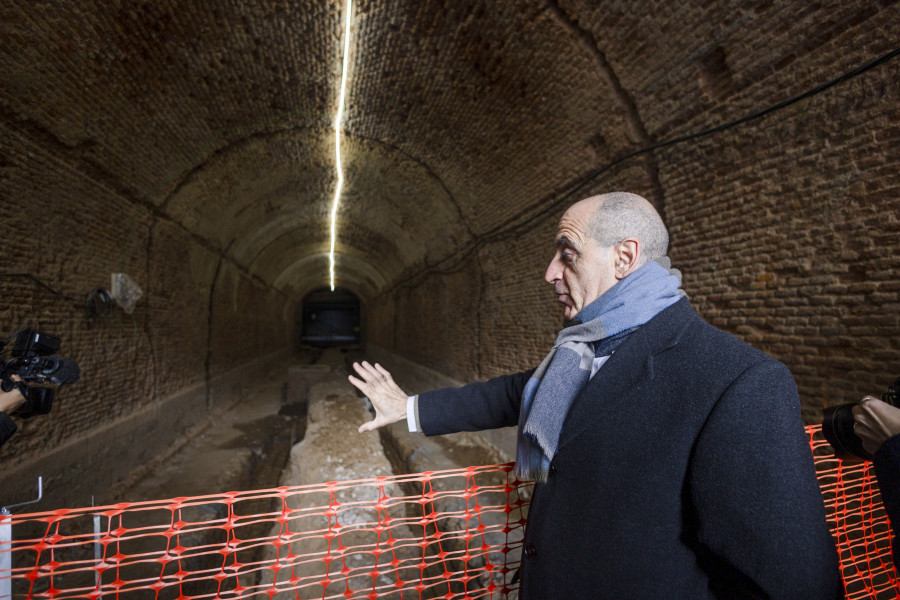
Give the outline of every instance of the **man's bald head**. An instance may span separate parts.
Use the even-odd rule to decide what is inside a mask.
[[[641,244],[641,265],[666,256],[669,242],[668,232],[659,214],[649,201],[636,194],[625,192],[613,192],[584,199],[578,204],[585,203],[594,211],[588,223],[587,234],[604,247],[612,246],[627,238],[636,238]]]
[[[556,251],[545,273],[545,281],[552,284],[558,301],[565,306],[565,318],[572,320],[584,308],[644,264],[665,257],[668,244],[668,233],[659,215],[650,203],[638,195],[622,192],[615,192],[585,199],[571,206],[562,216],[554,243]]]

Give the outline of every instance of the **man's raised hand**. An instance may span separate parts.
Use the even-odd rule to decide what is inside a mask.
[[[385,425],[405,419],[408,396],[394,382],[389,372],[378,364],[372,365],[364,361],[360,363],[353,363],[353,368],[360,377],[348,376],[350,383],[362,392],[372,403],[376,411],[375,418],[359,427],[359,432],[370,431]]]

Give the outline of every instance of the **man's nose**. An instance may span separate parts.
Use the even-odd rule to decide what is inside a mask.
[[[551,284],[560,279],[561,279],[561,270],[558,264],[558,260],[555,256],[551,261],[545,273],[545,281]]]

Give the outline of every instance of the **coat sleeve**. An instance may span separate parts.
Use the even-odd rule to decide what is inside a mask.
[[[0,447],[14,434],[17,429],[15,422],[4,412],[0,412]]]
[[[420,394],[418,400],[419,422],[425,435],[439,435],[463,431],[477,431],[517,425],[522,392],[534,369],[516,374],[498,377],[485,382],[474,383],[458,388],[445,388]]]
[[[873,460],[876,476],[879,485],[881,496],[891,524],[894,536],[892,541],[893,557],[895,572],[900,562],[900,435],[895,435],[883,443],[876,453]]]
[[[824,505],[807,437],[800,416],[800,407],[794,380],[787,368],[777,361],[767,359],[753,365],[736,378],[717,401],[698,437],[689,474],[689,494],[696,524],[698,553],[706,563],[712,586],[743,590],[751,597],[792,599],[811,598],[843,598],[843,587],[834,543],[827,525]]]

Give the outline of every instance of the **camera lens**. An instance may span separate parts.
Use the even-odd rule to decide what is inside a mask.
[[[855,457],[870,461],[873,457],[863,447],[862,442],[853,430],[854,420],[852,412],[853,404],[849,403],[827,408],[823,412],[822,430],[826,439],[834,449],[837,456],[845,459]]]

